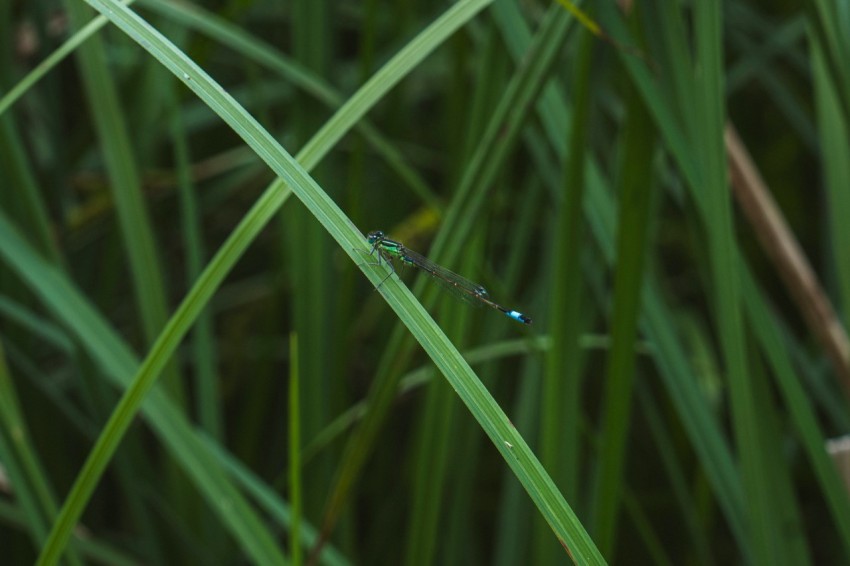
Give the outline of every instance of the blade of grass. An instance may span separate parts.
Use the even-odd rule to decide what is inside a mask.
[[[719,4],[702,3],[695,12],[696,61],[701,70],[696,79],[696,102],[701,111],[695,113],[697,126],[694,146],[697,150],[700,182],[692,187],[696,199],[702,197],[705,203],[701,210],[707,233],[719,337],[730,390],[734,430],[747,503],[747,530],[756,562],[778,564],[796,555],[789,544],[786,548],[783,537],[777,540],[776,533],[782,532],[779,503],[771,494],[770,486],[762,480],[765,475],[779,472],[770,465],[768,433],[771,423],[758,412],[755,385],[749,375],[743,322],[738,255],[734,232],[723,141],[724,109],[722,74],[721,13]]]
[[[582,402],[582,358],[579,353],[579,337],[587,318],[582,298],[586,295],[583,270],[574,268],[582,262],[586,226],[583,219],[582,208],[585,191],[586,148],[588,144],[588,125],[593,108],[591,100],[591,70],[594,38],[586,31],[579,35],[573,74],[573,119],[568,134],[568,148],[564,164],[562,196],[559,203],[557,218],[552,228],[555,235],[551,253],[552,272],[549,329],[553,342],[562,346],[550,349],[546,359],[546,370],[543,386],[540,426],[540,444],[541,460],[570,500],[578,500],[580,460],[579,420]],[[541,528],[536,528],[535,555],[539,564],[553,563],[556,549]]]
[[[820,49],[815,49],[812,54],[813,64],[813,76],[820,146],[822,154],[821,166],[823,170],[829,218],[829,233],[832,244],[832,259],[836,265],[837,294],[845,328],[850,328],[850,255],[844,252],[850,248],[850,223],[846,222],[850,215],[850,192],[846,191],[850,183],[850,162],[843,157],[850,154],[850,123],[846,120],[836,120],[839,110],[839,98],[841,91],[833,86]]]
[[[809,22],[814,32],[811,37],[815,40],[817,48],[823,58],[827,71],[826,75],[837,95],[836,101],[845,125],[850,123],[850,72],[844,63],[849,46],[846,36],[847,30],[841,27],[845,20],[838,15],[838,8],[836,3],[825,0],[809,0],[806,4]]]
[[[638,96],[631,91],[624,133],[623,165],[620,174],[620,216],[617,231],[617,248],[611,328],[612,347],[607,361],[606,382],[602,412],[602,440],[594,509],[596,517],[594,534],[604,554],[613,558],[613,553],[616,546],[620,501],[625,479],[624,469],[628,453],[628,441],[631,417],[635,366],[635,350],[646,259],[650,243],[651,203],[653,198],[652,159],[655,147],[653,129],[649,116]]]
[[[302,443],[300,411],[298,334],[290,333],[290,374],[289,397],[289,496],[292,503],[291,513],[290,542],[292,565],[300,566],[302,562],[301,535],[301,521],[302,515],[301,492],[302,488],[301,479],[301,447]]]
[[[291,303],[293,331],[300,336],[299,371],[310,379],[305,380],[300,390],[303,407],[303,432],[306,439],[318,433],[328,420],[334,386],[330,372],[331,361],[327,353],[327,338],[333,335],[333,327],[345,324],[339,320],[335,325],[331,318],[336,314],[331,303],[327,298],[334,295],[331,285],[331,264],[326,259],[330,254],[331,244],[322,225],[314,221],[309,212],[300,206],[288,207],[279,225],[279,277],[290,282],[293,288],[298,290]],[[295,2],[291,7],[293,56],[298,63],[318,76],[329,76],[329,51],[333,49],[334,30],[330,28],[327,0],[315,0],[310,2]],[[304,480],[302,493],[305,512],[311,517],[320,513],[326,497],[326,486],[331,481],[332,465],[331,454],[325,452],[312,464],[310,473]],[[291,120],[294,137],[302,144],[320,125],[321,108],[319,103],[306,93],[297,93],[295,101],[300,110]],[[333,170],[335,155],[329,155],[325,161],[332,161],[312,173],[316,178],[328,169]]]

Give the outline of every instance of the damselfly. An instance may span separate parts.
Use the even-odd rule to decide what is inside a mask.
[[[394,258],[401,261],[403,265],[412,266],[424,271],[461,299],[476,305],[485,305],[497,310],[516,321],[526,324],[531,324],[532,320],[520,312],[508,309],[492,301],[484,287],[440,266],[423,256],[407,248],[399,242],[389,238],[381,231],[371,231],[367,237],[367,241],[372,247],[370,254],[378,253],[378,263],[383,259],[390,267],[392,271],[387,277],[391,276],[395,270],[393,262]]]

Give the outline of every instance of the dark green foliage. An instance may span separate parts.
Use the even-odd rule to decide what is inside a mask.
[[[2,3],[0,37],[13,37],[0,61],[0,543],[4,563],[193,563],[450,564],[715,564],[836,564],[850,562],[850,500],[824,445],[850,428],[850,361],[840,359],[847,338],[807,310],[811,298],[759,243],[784,238],[741,212],[729,183],[725,129],[735,127],[773,195],[845,328],[850,320],[850,74],[850,20],[840,2],[814,0],[799,12],[767,13],[765,3],[646,0],[624,15],[614,2],[588,3],[583,25],[563,2],[222,2],[193,5],[163,0]],[[488,297],[535,320],[520,325],[493,309],[471,309],[399,259],[394,277],[371,256],[364,234],[377,229],[487,288]]]

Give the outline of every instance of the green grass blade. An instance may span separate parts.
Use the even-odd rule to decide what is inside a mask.
[[[696,14],[696,62],[703,71],[697,78],[696,100],[698,107],[694,144],[700,157],[700,186],[693,186],[694,192],[702,194],[705,204],[702,210],[708,237],[708,250],[711,263],[721,347],[730,389],[733,419],[747,503],[747,526],[756,562],[776,564],[795,555],[772,535],[782,530],[779,519],[782,515],[776,507],[778,501],[771,496],[770,485],[764,481],[765,474],[778,473],[769,463],[767,433],[771,424],[760,417],[757,406],[754,377],[749,375],[742,311],[738,254],[732,222],[731,197],[728,187],[723,132],[725,117],[722,78],[721,15],[719,4],[700,4]]]
[[[840,111],[838,99],[842,92],[834,87],[822,54],[820,49],[815,49],[812,55],[817,117],[820,135],[820,146],[823,153],[822,166],[828,203],[827,209],[830,216],[829,232],[832,242],[833,256],[836,266],[839,303],[842,307],[844,328],[850,327],[850,254],[844,253],[850,246],[850,225],[844,220],[850,216],[850,193],[846,189],[850,180],[850,162],[844,158],[850,151],[850,133],[847,120],[835,120]]]
[[[615,273],[611,337],[612,343],[607,365],[600,459],[594,509],[596,519],[594,533],[604,555],[613,556],[618,526],[618,517],[623,483],[632,411],[637,332],[650,236],[650,217],[653,192],[652,167],[654,133],[648,114],[637,96],[631,96],[624,132],[623,164],[620,174],[620,217],[617,232],[617,254]]]
[[[839,16],[839,8],[837,4],[828,0],[810,0],[806,4],[810,24],[813,30],[813,37],[822,56],[832,86],[837,94],[836,101],[842,117],[845,124],[850,123],[850,72],[844,62],[850,45],[846,37],[847,30],[846,19]]]
[[[594,39],[588,31],[579,33],[579,45],[575,63],[573,90],[573,119],[568,135],[568,148],[564,165],[563,195],[553,228],[555,239],[551,252],[552,273],[549,328],[553,341],[561,347],[551,349],[547,356],[542,398],[542,413],[540,421],[540,451],[543,464],[572,501],[579,501],[580,451],[579,423],[581,412],[582,370],[583,362],[580,352],[579,337],[588,316],[582,300],[587,294],[583,270],[575,268],[582,264],[585,234],[583,203],[586,194],[585,171],[589,135],[588,126],[594,107],[591,101],[591,69]],[[535,530],[536,539],[535,554],[538,563],[552,563],[556,549],[540,527]]]
[[[290,542],[292,565],[297,566],[302,565],[301,530],[302,507],[301,456],[302,441],[300,412],[299,371],[299,355],[297,334],[293,333],[290,336],[290,369],[289,402],[289,492],[292,503],[292,525],[290,529]]]

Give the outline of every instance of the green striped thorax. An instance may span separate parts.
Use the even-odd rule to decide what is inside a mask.
[[[378,248],[387,253],[395,257],[400,257],[404,248],[402,244],[386,237],[386,236],[381,230],[370,232],[367,236],[368,243],[373,246],[373,249]]]

